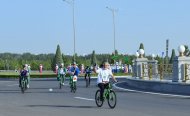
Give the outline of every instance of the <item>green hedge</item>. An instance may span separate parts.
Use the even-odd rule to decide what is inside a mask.
[[[54,73],[48,73],[50,74],[46,73],[42,74],[44,73],[40,74],[31,74],[30,77],[33,78],[51,78],[56,77],[58,76]],[[17,78],[20,76],[17,74],[12,74],[6,73],[8,74],[0,74],[0,78]],[[131,74],[119,73],[114,73],[114,76],[127,76]],[[97,76],[97,74],[91,74],[92,77]],[[80,74],[79,77],[84,77],[84,74]],[[70,75],[68,74],[65,76],[67,77]]]
[[[56,75],[54,74],[33,74],[29,76],[32,78],[45,78],[52,77],[56,77]],[[0,78],[17,78],[20,76],[18,75],[11,74],[9,75],[4,75],[0,74]]]

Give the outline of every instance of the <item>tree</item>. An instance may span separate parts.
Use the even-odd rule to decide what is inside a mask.
[[[91,56],[91,65],[95,65],[93,64],[97,63],[95,52],[94,49]]]
[[[144,47],[143,43],[140,43],[139,49],[143,49],[144,51]],[[145,53],[143,56],[145,57]]]
[[[169,63],[172,64],[175,57],[176,57],[175,50],[173,48],[172,51],[171,57]]]
[[[144,47],[143,43],[140,43],[140,45],[139,49],[143,49],[144,51]]]
[[[185,44],[185,50],[184,54],[185,56],[189,56],[190,55],[190,51],[187,44],[186,46]]]
[[[61,52],[60,47],[61,46],[57,45],[56,53],[53,61],[53,62],[52,66],[53,70],[56,64],[61,65],[59,64],[63,63],[62,55]]]
[[[66,59],[64,55],[65,54],[62,54],[62,58],[64,65],[66,62],[65,63]]]
[[[158,54],[155,58],[155,60],[159,61],[158,62],[158,64],[163,64],[162,57],[158,57],[160,56]]]
[[[72,63],[76,62],[78,57],[77,53],[75,53],[72,58]]]
[[[115,50],[115,56],[117,56],[119,54],[117,50]]]

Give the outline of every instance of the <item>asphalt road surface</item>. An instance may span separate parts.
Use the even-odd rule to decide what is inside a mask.
[[[86,89],[84,79],[79,79],[77,83],[77,93],[71,93],[68,84],[68,80],[66,81],[66,85],[61,89],[59,89],[58,82],[54,79],[32,79],[30,87],[26,92],[27,93],[22,94],[18,85],[18,80],[12,79],[0,79],[0,116],[190,116],[190,98],[187,98],[171,96],[156,95],[134,92],[132,92],[115,89],[117,96],[117,104],[114,109],[110,109],[106,101],[103,106],[104,107],[98,108],[96,105],[94,99],[95,93],[98,88],[96,86],[96,79],[93,80],[90,87]],[[126,79],[118,79],[120,82]],[[48,91],[51,87],[54,91]]]

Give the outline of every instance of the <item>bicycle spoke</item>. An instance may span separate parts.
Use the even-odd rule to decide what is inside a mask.
[[[109,94],[108,101],[108,105],[111,107],[109,108],[114,108],[116,105],[117,100],[115,92],[112,90],[111,90]]]
[[[100,107],[103,105],[103,102],[100,98],[100,90],[97,90],[95,96],[95,101],[97,106]]]

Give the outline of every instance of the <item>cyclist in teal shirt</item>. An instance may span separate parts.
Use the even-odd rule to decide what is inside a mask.
[[[61,83],[63,85],[64,85],[66,72],[67,72],[66,68],[65,68],[63,63],[61,63],[60,67],[58,69],[58,79],[59,81],[61,77],[63,79]]]

